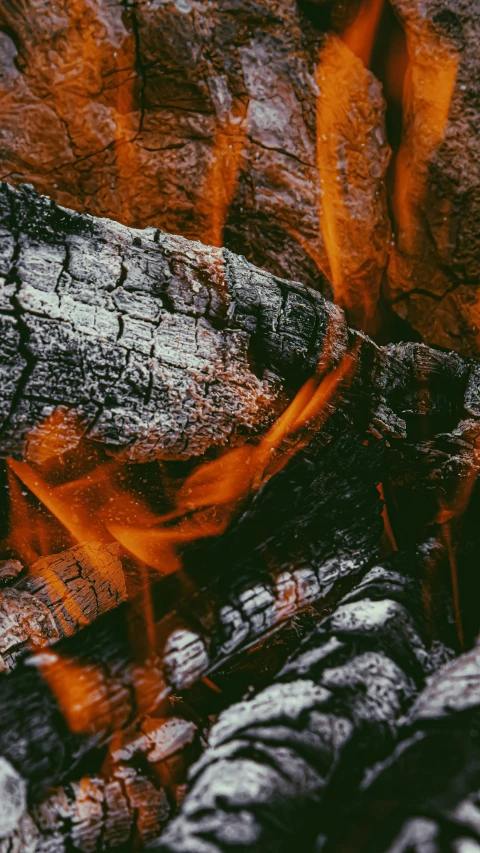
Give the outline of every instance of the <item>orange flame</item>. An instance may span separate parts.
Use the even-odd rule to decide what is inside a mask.
[[[463,623],[461,612],[459,574],[453,532],[453,522],[463,516],[467,510],[480,468],[480,461],[478,457],[480,446],[480,439],[476,439],[473,451],[473,462],[467,475],[460,479],[453,498],[449,501],[441,501],[439,510],[433,522],[441,526],[441,536],[446,549],[450,567],[453,603],[458,640],[461,648],[465,647]]]
[[[458,68],[459,58],[455,50],[441,42],[437,37],[433,38],[426,27],[420,30],[407,28],[407,46],[410,59],[404,80],[403,95],[404,127],[408,128],[408,133],[404,137],[397,156],[395,180],[394,209],[398,230],[399,249],[411,253],[416,249],[417,235],[423,240],[423,231],[417,221],[417,209],[427,194],[429,165],[433,155],[443,141]]]
[[[344,42],[357,57],[361,59],[365,67],[369,67],[373,49],[376,34],[383,9],[384,4],[384,0],[364,0],[354,20],[345,30],[342,36]]]
[[[354,369],[356,349],[346,354],[337,366],[323,377],[317,376],[308,380],[285,411],[272,426],[257,446],[247,445],[232,449],[219,458],[199,466],[185,481],[176,494],[174,511],[161,515],[154,513],[144,500],[129,492],[122,483],[122,462],[112,459],[72,480],[58,484],[54,479],[58,472],[58,453],[71,447],[71,414],[50,416],[42,427],[36,429],[28,442],[32,462],[8,460],[11,500],[10,543],[28,563],[45,547],[47,552],[59,526],[67,533],[67,545],[88,540],[109,541],[116,540],[137,559],[165,574],[180,568],[179,546],[192,540],[219,535],[225,530],[242,501],[285,465],[291,456],[307,443],[313,431],[320,428],[331,411],[331,402],[339,384],[349,379]],[[19,484],[25,486],[48,514],[41,516],[29,504]],[[29,521],[36,516],[42,520],[31,526]],[[82,444],[77,447],[75,457],[81,456]]]
[[[381,154],[382,160],[377,165],[379,178],[373,182],[368,156],[372,143],[370,136],[372,123],[377,126],[382,117],[370,94],[371,79],[360,58],[337,36],[329,35],[323,44],[316,69],[317,97],[317,117],[316,157],[320,188],[319,209],[320,227],[330,269],[328,275],[333,287],[334,301],[347,311],[349,320],[354,326],[374,334],[378,325],[377,310],[381,282],[388,256],[390,230],[382,195],[385,191],[382,175],[387,165],[386,154]],[[355,146],[350,140],[355,137]]]
[[[229,209],[235,194],[237,185],[240,160],[244,146],[246,130],[246,117],[247,105],[240,101],[234,107],[227,116],[220,119],[217,124],[213,146],[212,162],[207,172],[204,187],[204,198],[202,206],[204,210],[204,216],[208,223],[206,232],[202,238],[209,245],[220,247],[224,245],[223,232]]]

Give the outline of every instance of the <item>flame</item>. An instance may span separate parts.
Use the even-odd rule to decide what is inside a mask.
[[[368,68],[370,64],[374,43],[384,5],[384,0],[364,0],[354,20],[345,30],[342,36],[342,40],[359,59],[363,62],[364,66]]]
[[[204,188],[204,215],[208,223],[207,230],[202,239],[209,245],[220,247],[224,246],[223,232],[229,209],[234,196],[238,181],[238,173],[240,160],[244,145],[246,130],[246,118],[247,106],[240,101],[229,114],[218,121],[214,140],[212,162],[207,172]]]
[[[417,236],[422,239],[422,229],[417,220],[417,210],[427,194],[429,165],[433,156],[443,141],[460,58],[455,50],[432,35],[426,23],[420,30],[407,28],[406,33],[409,58],[403,89],[404,126],[408,131],[401,143],[396,162],[394,200],[394,211],[398,229],[399,249],[410,253],[416,250]]]
[[[393,552],[398,551],[398,547],[394,533],[391,524],[386,501],[383,484],[379,483],[377,487],[382,503],[382,516],[384,528],[384,538],[388,544],[389,552]]]
[[[51,552],[51,546],[62,528],[67,540],[66,545],[95,540],[106,542],[116,540],[142,564],[146,564],[164,574],[177,570],[181,564],[179,550],[184,543],[219,535],[224,531],[241,504],[252,492],[256,491],[310,440],[313,431],[320,429],[331,411],[331,403],[339,385],[352,377],[356,364],[356,348],[347,352],[336,367],[325,374],[326,356],[320,360],[320,373],[306,382],[287,408],[256,446],[248,445],[231,449],[215,460],[200,465],[177,490],[172,511],[162,515],[153,512],[144,499],[124,488],[122,461],[113,459],[88,469],[75,479],[57,483],[62,466],[58,454],[72,447],[72,434],[77,442],[81,429],[72,430],[72,414],[64,411],[53,413],[29,438],[27,445],[30,453],[29,463],[7,459],[11,501],[9,544],[29,563]],[[75,450],[75,459],[81,458],[83,452],[88,463],[90,454],[80,441]],[[31,505],[31,495],[36,498],[42,510],[41,514]]]
[[[316,119],[317,123],[316,156],[320,190],[319,209],[320,227],[330,269],[328,275],[333,288],[335,302],[347,311],[350,323],[370,333],[375,333],[378,324],[377,309],[381,282],[388,255],[390,229],[381,201],[381,193],[385,191],[382,170],[386,171],[385,155],[378,165],[378,178],[373,183],[368,157],[372,147],[371,126],[379,122],[381,115],[370,96],[371,79],[360,58],[337,36],[329,35],[323,44],[316,69],[316,81],[318,89]],[[357,139],[354,147],[351,141],[352,137]]]
[[[114,727],[116,714],[108,695],[104,676],[100,667],[89,664],[79,664],[72,660],[51,652],[42,652],[34,659],[51,690],[72,733],[102,732]],[[120,719],[125,715],[126,709],[120,712]]]
[[[472,451],[472,463],[467,476],[460,477],[457,487],[451,500],[441,500],[439,510],[433,523],[440,525],[441,535],[449,561],[453,603],[456,628],[460,647],[465,649],[465,642],[461,608],[458,565],[455,546],[453,525],[455,521],[463,516],[467,510],[480,468],[480,438],[477,438]]]

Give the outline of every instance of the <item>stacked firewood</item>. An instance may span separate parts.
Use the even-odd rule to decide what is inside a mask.
[[[29,0],[0,8],[0,95],[3,107],[0,200],[0,480],[7,497],[0,518],[0,853],[58,853],[153,849],[171,853],[283,850],[454,853],[480,850],[478,727],[480,702],[475,563],[478,547],[480,376],[476,304],[478,272],[478,88],[475,66],[480,34],[474,0],[308,0],[207,2],[202,0],[43,3]]]

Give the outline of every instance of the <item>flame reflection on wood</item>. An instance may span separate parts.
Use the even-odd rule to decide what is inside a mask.
[[[39,501],[45,511],[39,524],[48,554],[58,523],[68,533],[68,543],[97,540],[101,542],[116,540],[139,561],[165,574],[180,568],[179,548],[185,543],[222,534],[247,496],[256,491],[311,439],[329,416],[333,399],[339,387],[353,377],[357,363],[355,348],[344,356],[335,368],[325,373],[326,354],[320,365],[320,373],[306,382],[291,403],[256,446],[248,445],[231,449],[219,458],[201,465],[188,477],[177,491],[174,500],[175,508],[162,516],[152,511],[143,499],[126,488],[122,476],[122,463],[115,459],[103,463],[74,479],[58,484],[53,480],[51,452],[71,447],[70,419],[50,418],[46,421],[43,442],[41,426],[35,430],[35,441],[29,442],[33,458],[33,463],[8,460],[12,502],[9,543],[29,562],[38,558],[42,546],[35,527],[33,542],[29,525],[24,523],[33,513],[21,484]],[[75,450],[76,457],[81,456],[83,447],[81,442]],[[71,613],[72,618],[78,620],[78,614]]]
[[[354,54],[361,59],[365,67],[369,68],[375,39],[385,0],[364,0],[354,20],[347,26],[341,38]]]
[[[382,278],[388,257],[390,230],[386,201],[385,177],[390,155],[384,124],[385,105],[379,84],[363,63],[340,38],[330,34],[321,49],[316,70],[316,80],[318,88],[317,107],[317,163],[320,187],[320,226],[329,263],[335,301],[346,310],[351,324],[373,334],[377,325],[376,312]]]
[[[429,168],[433,156],[443,141],[457,73],[459,59],[456,51],[430,32],[426,23],[423,28],[406,27],[407,44],[409,59],[403,89],[404,132],[396,163],[394,210],[397,229],[397,243],[399,251],[409,253],[422,252],[425,243],[424,224],[420,219],[419,208],[427,193]]]

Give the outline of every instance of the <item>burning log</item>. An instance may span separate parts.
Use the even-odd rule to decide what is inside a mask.
[[[214,245],[224,245],[274,274],[299,280],[330,296],[333,289],[344,307],[352,308],[351,322],[371,322],[390,238],[384,183],[388,153],[381,85],[347,46],[311,22],[301,3],[289,0],[273,11],[268,2],[227,4],[218,2],[136,3],[120,8],[77,0],[56,6],[52,15],[30,0],[20,15],[16,9],[1,9],[0,26],[4,57],[0,87],[5,109],[0,175],[17,184],[27,180],[60,203],[140,227],[151,225]],[[345,100],[341,111],[331,88],[341,68],[342,80],[335,89]],[[35,29],[24,25],[30,17],[36,21]],[[41,133],[42,145],[31,143]],[[58,62],[49,61],[54,49]]]
[[[132,460],[146,461],[157,458],[187,459],[260,433],[315,369],[329,329],[328,366],[333,366],[345,352],[347,335],[344,319],[318,295],[299,285],[287,285],[226,252],[205,247],[152,230],[139,232],[64,210],[28,191],[18,193],[4,184],[1,191],[2,255],[2,372],[0,445],[2,454],[41,461],[48,425],[37,436],[34,432],[63,405],[76,417],[81,429],[66,421],[62,427],[63,449],[74,450],[82,435],[104,443]]]
[[[180,813],[152,849],[167,851],[223,851],[240,842],[250,851],[290,849],[293,839],[306,851],[312,845],[324,795],[332,796],[332,776],[344,802],[362,775],[365,762],[372,763],[393,747],[398,717],[407,710],[425,676],[432,672],[448,652],[440,647],[427,654],[418,574],[429,547],[421,555],[399,558],[370,569],[281,672],[274,685],[222,713],[210,733],[209,746],[191,772],[191,787]],[[417,570],[410,574],[412,562]]]
[[[50,557],[43,557],[31,566],[26,574],[19,579],[14,586],[0,591],[0,668],[10,669],[18,657],[26,650],[49,644],[63,636],[68,636],[128,598],[124,568],[119,557],[120,547],[115,543],[104,545],[97,543],[88,543]]]
[[[475,623],[463,624],[461,602],[469,595],[462,569],[468,556],[461,548],[463,526],[471,524],[468,502],[478,474],[478,366],[457,356],[410,344],[382,348],[347,328],[342,312],[305,287],[264,274],[229,253],[152,232],[137,232],[65,211],[27,190],[20,193],[4,186],[5,272],[4,352],[17,372],[16,382],[5,387],[0,452],[18,456],[8,462],[13,496],[18,482],[61,523],[73,541],[97,532],[105,548],[116,539],[137,561],[170,574],[153,585],[151,595],[121,606],[55,646],[25,658],[10,675],[0,678],[0,753],[27,782],[30,803],[44,799],[50,788],[75,782],[85,764],[97,780],[108,747],[146,715],[163,715],[171,692],[186,695],[202,677],[219,672],[232,657],[308,609],[317,621],[379,560],[385,534],[378,483],[393,491],[403,517],[409,504],[416,541],[437,533],[450,563],[459,638],[470,637]],[[125,492],[111,476],[116,466],[135,465],[142,470],[148,460],[186,460],[209,451],[211,460],[189,472],[172,505],[160,514]],[[43,570],[43,580],[27,577],[25,590],[56,611],[58,624],[69,617],[69,631],[77,626],[67,599],[55,598]],[[110,455],[71,482],[58,478],[83,452],[84,443]],[[400,660],[388,645],[386,664],[405,687]],[[390,547],[406,546],[394,514]],[[75,502],[93,482],[97,504]],[[435,624],[434,604],[423,590],[427,617]],[[401,698],[391,698],[388,720],[403,707]],[[339,714],[352,724],[353,711],[348,702]],[[315,790],[324,783],[315,771],[310,778]],[[437,585],[438,567],[425,565]],[[98,498],[108,471],[105,502]],[[475,547],[476,535],[469,533],[468,547]],[[189,405],[184,418],[179,400]],[[230,441],[230,452],[217,454]]]
[[[479,357],[476,284],[479,276],[479,217],[478,202],[479,168],[479,146],[478,119],[480,107],[476,68],[480,37],[478,14],[475,4],[449,0],[421,3],[416,0],[395,0],[393,5],[405,29],[409,59],[404,85],[402,142],[397,160],[394,196],[395,242],[388,272],[389,296],[397,312],[419,331],[426,342],[457,350],[467,355]]]
[[[172,811],[172,801],[174,792],[181,796],[183,786],[174,784],[173,778],[178,774],[179,752],[195,738],[196,727],[192,723],[172,717],[166,720],[145,719],[138,730],[130,733],[130,737],[112,748],[105,770],[96,776],[87,776],[50,792],[46,798],[26,812],[24,796],[19,808],[10,818],[13,829],[6,835],[3,825],[0,852],[5,853],[17,850],[32,853],[61,853],[72,848],[83,853],[120,848],[128,843],[145,845],[155,840]],[[162,783],[162,777],[170,779],[168,794]],[[144,760],[143,770],[139,770],[138,762]],[[2,802],[9,803],[9,796],[4,796]]]
[[[381,501],[376,486],[381,480],[418,497],[423,509],[414,529],[451,525],[452,575],[456,583],[461,554],[455,554],[455,513],[449,509],[462,481],[473,487],[477,472],[478,377],[474,364],[414,344],[382,349],[347,328],[341,312],[304,287],[261,273],[233,255],[151,232],[141,234],[65,211],[31,193],[3,188],[6,271],[3,345],[18,378],[5,388],[1,452],[23,455],[30,463],[10,461],[11,472],[66,524],[73,538],[101,530],[108,543],[115,537],[141,560],[170,572],[165,544],[205,538],[180,556],[191,592],[175,574],[154,589],[144,617],[137,604],[106,615],[50,652],[33,656],[0,684],[4,728],[0,732],[1,750],[28,781],[34,797],[75,771],[78,762],[143,713],[158,707],[172,689],[182,692],[220,663],[311,605],[331,594],[334,601],[380,553],[382,538]],[[190,475],[178,500],[180,515],[157,516],[142,512],[140,525],[114,525],[98,513],[65,513],[65,485],[52,486],[44,478],[50,459],[76,451],[84,438],[126,460],[190,457],[230,440],[238,446]],[[299,393],[275,423],[272,418],[300,387]],[[189,416],[182,416],[178,401],[188,402]],[[216,480],[222,483],[221,493],[206,490]],[[84,298],[97,306],[85,311]]]
[[[391,756],[372,770],[350,807],[339,803],[320,848],[325,853],[336,850],[375,853],[388,850],[405,851],[475,851],[480,845],[480,814],[478,806],[478,792],[480,787],[478,730],[480,669],[479,651],[477,647],[438,670],[418,697],[399,731],[403,737]]]

